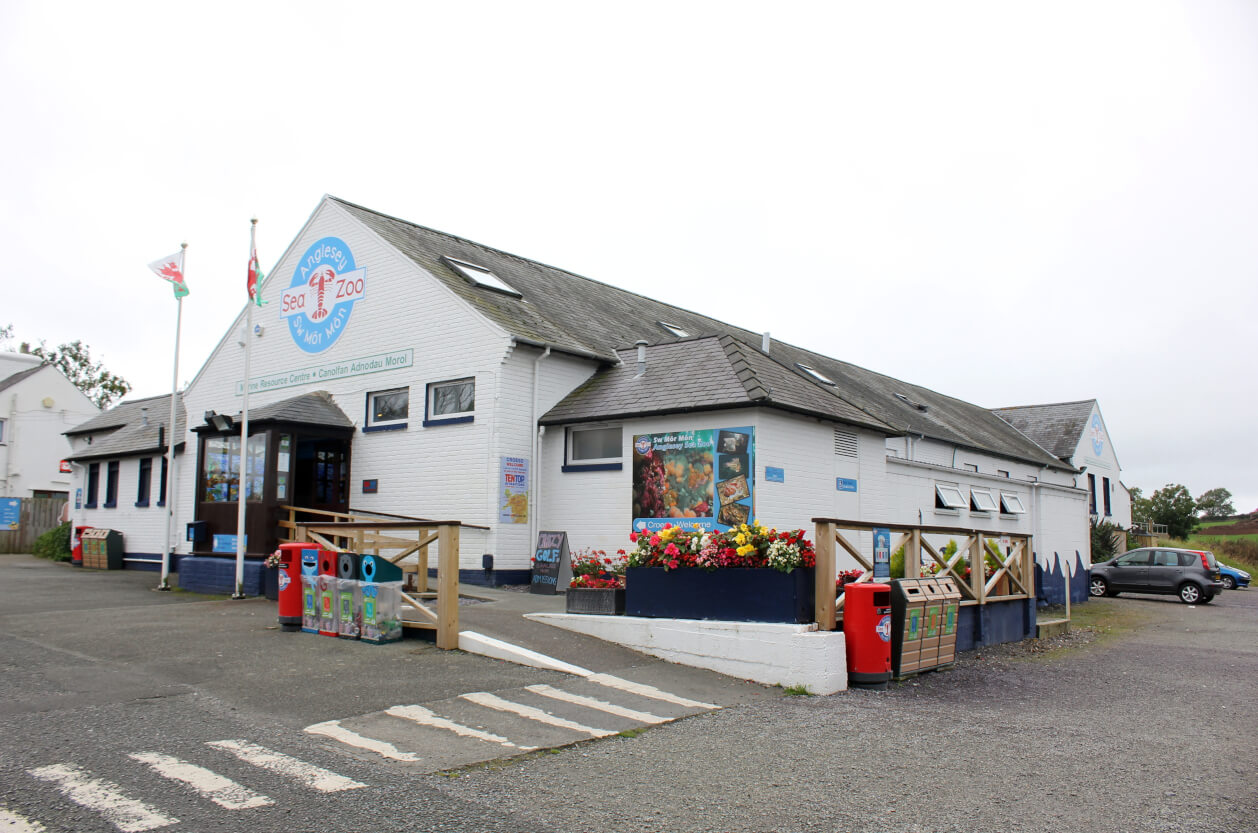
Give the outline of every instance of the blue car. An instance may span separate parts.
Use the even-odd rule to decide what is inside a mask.
[[[1218,565],[1221,576],[1221,580],[1224,585],[1225,589],[1249,588],[1251,577],[1249,573],[1220,563]]]

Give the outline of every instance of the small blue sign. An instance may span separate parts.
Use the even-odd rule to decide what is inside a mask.
[[[785,483],[784,468],[766,467],[765,472],[765,478],[767,482]]]
[[[14,530],[18,529],[20,525],[21,507],[21,498],[7,498],[0,500],[0,529],[10,530]]]
[[[858,482],[856,479],[842,478],[836,478],[836,487],[838,491],[849,492],[858,492]]]
[[[213,542],[212,551],[216,553],[235,553],[237,550],[237,535],[221,535],[217,534],[213,536]],[[244,542],[247,548],[247,535]]]
[[[890,579],[890,532],[889,528],[873,528],[874,556],[873,571],[875,580]]]

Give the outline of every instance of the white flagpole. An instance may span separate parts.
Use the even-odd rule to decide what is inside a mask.
[[[157,590],[170,591],[169,581],[170,565],[173,555],[173,548],[171,538],[173,515],[175,507],[172,497],[174,489],[174,449],[176,442],[175,430],[177,413],[178,375],[182,302],[182,296],[177,294],[177,314],[170,414],[166,432],[166,449],[167,473],[164,498],[166,512],[165,523],[165,532],[160,581]],[[187,242],[181,244],[181,269],[186,286],[186,256]]]
[[[255,301],[251,296],[247,303],[244,355],[244,375],[241,428],[241,447],[238,498],[236,577],[234,599],[244,599],[245,595],[243,591],[244,579],[244,561],[246,546],[246,517],[248,476],[248,450],[250,354],[253,335],[252,312]],[[250,263],[253,259],[257,218],[251,218]]]

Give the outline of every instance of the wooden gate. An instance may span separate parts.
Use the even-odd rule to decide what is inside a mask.
[[[21,553],[31,553],[36,538],[61,524],[60,517],[67,500],[62,498],[21,498],[21,505],[18,529],[0,528],[0,553],[6,554]]]

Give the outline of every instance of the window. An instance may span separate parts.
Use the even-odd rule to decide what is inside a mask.
[[[522,295],[487,268],[450,258],[442,259],[460,275],[474,285],[488,289],[520,299]]]
[[[5,441],[5,432],[6,420],[0,418],[0,444],[3,444]]]
[[[796,367],[803,371],[816,380],[824,384],[831,386],[836,386],[835,382],[810,366],[802,363],[796,363]]]
[[[152,458],[142,458],[139,462],[139,470],[136,501],[134,506],[141,507],[147,507],[150,503],[152,464]]]
[[[978,468],[977,464],[968,464],[963,464],[963,470],[977,473],[979,469]]]
[[[1104,514],[1108,517],[1112,515],[1111,508],[1111,486],[1109,477],[1103,477],[1102,491]]]
[[[1006,470],[999,470],[999,468],[996,472],[997,476],[1008,478],[1010,477],[1010,472]]]
[[[202,466],[203,488],[201,498],[202,502],[234,502],[238,501],[240,473],[240,437],[236,435],[208,437],[204,442]],[[258,434],[249,437],[246,474],[246,500],[251,501],[261,501],[265,477],[266,434]]]
[[[400,388],[385,391],[371,392],[367,394],[367,416],[363,431],[393,430],[406,428],[409,410],[409,388]]]
[[[658,325],[677,338],[686,338],[690,335],[688,332],[678,325],[669,323],[668,322],[658,321]]]
[[[162,456],[161,460],[160,483],[159,487],[160,493],[157,503],[158,506],[164,507],[166,504],[167,480],[167,475],[168,459]]]
[[[1095,476],[1090,473],[1087,475],[1089,496],[1089,511],[1091,515],[1097,515],[1097,500]]]
[[[967,507],[967,501],[956,484],[936,483],[936,492],[935,508],[959,510]]]
[[[1139,549],[1118,558],[1116,563],[1122,566],[1149,566],[1152,554],[1152,550]]]
[[[475,379],[461,380],[429,384],[427,396],[427,417],[424,421],[425,425],[472,421],[475,402]]]
[[[999,493],[1002,513],[1007,514],[1025,514],[1025,508],[1019,496],[1013,493],[1003,491]]]
[[[99,485],[100,463],[91,463],[88,468],[88,475],[86,508],[97,508]]]
[[[120,465],[119,461],[111,461],[107,463],[105,508],[114,508],[117,504],[117,496]]]
[[[994,512],[997,508],[995,500],[990,491],[985,489],[971,489],[971,510],[982,512]]]
[[[601,427],[569,428],[567,432],[567,446],[563,471],[603,470],[620,470],[622,466],[623,447],[621,426]]]

